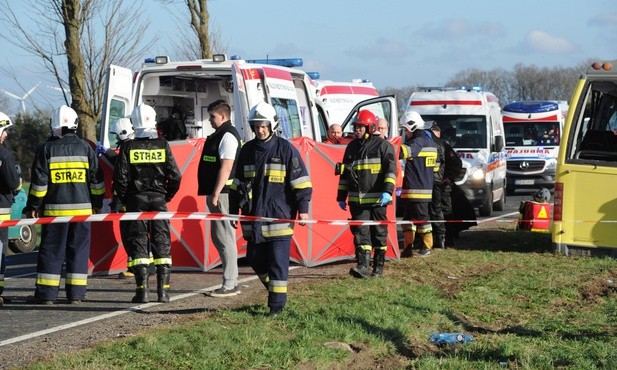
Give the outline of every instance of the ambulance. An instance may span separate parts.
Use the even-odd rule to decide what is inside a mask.
[[[617,257],[617,194],[615,190],[617,182],[617,72],[615,68],[617,60],[593,63],[580,78],[573,92],[570,102],[570,106],[562,136],[560,150],[558,155],[554,195],[554,206],[552,234],[552,242],[556,251],[569,255],[592,255]]]
[[[157,114],[157,127],[168,142],[184,176],[179,192],[168,205],[169,210],[175,212],[205,212],[205,197],[197,197],[197,168],[205,139],[214,131],[209,122],[208,104],[224,98],[232,108],[232,120],[244,143],[255,137],[248,121],[248,113],[253,106],[264,101],[273,105],[280,120],[276,134],[293,142],[303,155],[314,185],[314,200],[309,213],[316,218],[325,213],[334,218],[346,219],[349,215],[338,214],[327,201],[336,195],[334,164],[340,160],[336,157],[345,147],[325,144],[325,150],[317,150],[315,144],[325,141],[330,121],[321,100],[317,97],[315,87],[307,73],[300,69],[302,62],[301,58],[250,60],[218,54],[211,59],[188,61],[172,61],[166,55],[147,59],[138,71],[114,65],[108,67],[98,140],[107,148],[115,148],[117,144],[111,130],[112,124],[121,117],[129,117],[134,107],[142,103],[152,106]],[[209,224],[203,220],[189,221],[180,219],[171,221],[173,268],[205,271],[221,262],[209,238]],[[304,250],[292,251],[292,259],[305,265],[352,257],[354,250],[346,251],[337,244],[335,250],[328,249],[339,239],[347,237],[349,227],[318,224],[296,231],[292,245],[303,245]],[[93,223],[93,231],[97,236],[93,241],[91,251],[91,271],[107,272],[126,268],[126,260],[122,261],[117,223]],[[348,115],[352,118],[365,104],[382,107],[382,111],[391,112],[390,120],[398,120],[395,99],[391,97],[378,97],[356,105]],[[111,188],[112,166],[102,157],[101,162],[105,173],[107,202],[112,198]],[[245,254],[244,240],[238,235],[239,257]]]
[[[523,189],[544,188],[552,189],[554,185],[557,156],[566,115],[568,111],[568,105],[566,101],[520,101],[505,105],[503,109],[503,123],[505,131],[507,171],[507,193],[511,195],[515,193],[516,189]]]
[[[353,109],[355,105],[361,101],[379,96],[377,89],[369,82],[365,80],[355,80],[351,82],[337,82],[326,80],[313,80],[316,87],[316,93],[328,115],[330,123],[342,124],[349,113]]]
[[[463,163],[462,173],[457,182],[473,206],[477,208],[481,216],[490,216],[493,210],[502,211],[505,205],[506,173],[506,155],[504,141],[504,131],[499,100],[495,95],[478,88],[420,87],[409,99],[406,109],[418,112],[425,121],[435,121],[441,128],[442,137],[456,150]]]

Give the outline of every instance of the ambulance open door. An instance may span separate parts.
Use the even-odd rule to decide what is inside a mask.
[[[108,148],[115,148],[117,145],[115,135],[110,135],[110,129],[112,124],[116,122],[119,118],[127,117],[132,111],[132,106],[130,105],[132,101],[132,70],[114,65],[110,65],[107,71],[106,80],[106,87],[102,110],[101,122],[99,135],[99,139],[104,146]]]
[[[391,139],[400,135],[398,125],[398,111],[395,96],[390,95],[388,96],[382,96],[365,100],[362,101],[355,105],[342,124],[344,135],[347,134],[353,133],[353,127],[352,123],[359,110],[366,109],[370,110],[377,118],[385,118],[389,124],[388,138]]]
[[[253,133],[248,122],[248,115],[250,108],[248,104],[248,98],[246,82],[244,76],[251,73],[249,68],[245,69],[236,64],[232,64],[232,79],[234,88],[233,91],[234,98],[233,111],[234,117],[231,118],[235,125],[237,130],[239,130],[241,136],[245,142],[253,138]]]

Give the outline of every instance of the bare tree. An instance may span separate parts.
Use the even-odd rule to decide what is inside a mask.
[[[23,14],[16,14],[9,0],[1,0],[4,12],[0,14],[0,19],[4,25],[0,30],[0,36],[16,47],[39,58],[44,70],[51,74],[64,93],[65,100],[78,114],[80,120],[79,133],[84,139],[96,140],[95,123],[99,119],[103,96],[103,86],[105,70],[110,63],[123,64],[137,61],[137,56],[142,55],[149,40],[143,38],[149,24],[141,20],[141,1],[126,4],[124,0],[25,0],[30,11],[30,23]]]

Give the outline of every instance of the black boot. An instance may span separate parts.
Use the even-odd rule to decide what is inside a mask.
[[[134,272],[136,284],[136,294],[132,299],[132,303],[149,303],[148,294],[148,267],[144,265],[134,266]]]
[[[433,241],[434,243],[434,248],[439,248],[444,249],[446,248],[445,241],[445,235],[443,234],[436,234]]]
[[[373,271],[372,276],[377,278],[383,276],[383,272],[385,260],[386,250],[384,249],[378,249],[380,250],[375,250],[373,261]]]
[[[157,284],[158,302],[163,302],[165,303],[170,301],[169,295],[170,283],[171,268],[167,265],[157,265]]]
[[[364,250],[361,248],[356,248],[357,266],[353,267],[350,271],[351,275],[357,278],[369,278],[371,275],[369,266],[370,262],[371,250]]]

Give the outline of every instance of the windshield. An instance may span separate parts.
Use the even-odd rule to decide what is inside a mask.
[[[557,122],[504,122],[504,126],[506,134],[506,146],[542,146],[559,145],[560,137],[559,127]]]
[[[445,140],[454,148],[487,148],[487,125],[485,116],[465,115],[466,116],[454,115],[421,115],[425,121],[435,121],[440,126],[442,134],[441,138]]]

